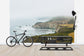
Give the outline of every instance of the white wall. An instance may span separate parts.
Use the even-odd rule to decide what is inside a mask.
[[[84,6],[84,1],[82,0],[75,0],[75,9],[77,12],[77,28],[75,34],[75,36],[76,40],[75,38],[76,43],[80,44],[84,44],[84,8],[83,4]]]
[[[7,42],[5,40],[6,38],[9,34],[9,0],[0,0],[0,44]]]
[[[3,43],[5,43],[5,39],[6,39],[8,35],[9,37],[9,30],[10,24],[9,26],[10,21],[9,23],[10,16],[8,15],[10,15],[9,10],[9,0],[0,0],[0,44]],[[83,33],[84,29],[84,16],[83,18],[84,14],[83,11],[84,13],[84,5],[83,7],[84,3],[83,0],[75,0],[75,9],[77,13],[77,26],[75,34],[75,43],[82,44],[84,44],[84,39],[83,35],[84,37],[84,31]]]

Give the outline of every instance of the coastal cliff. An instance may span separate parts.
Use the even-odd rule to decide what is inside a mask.
[[[62,27],[67,24],[70,25],[74,23],[74,21],[73,17],[53,17],[52,19],[46,22],[38,22],[32,26],[33,28],[42,29],[56,29]]]

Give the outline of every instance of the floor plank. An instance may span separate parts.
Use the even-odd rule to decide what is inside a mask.
[[[14,47],[9,47],[5,45],[0,45],[0,56],[57,56],[55,55],[60,56],[84,56],[84,45],[68,45],[73,48],[73,51],[51,51],[47,50],[46,52],[46,50],[44,51],[39,49],[44,46],[42,45],[34,45],[30,47],[25,47],[22,45],[17,45]],[[59,47],[57,46],[63,47],[63,45],[48,45],[48,47],[54,46],[55,47]]]

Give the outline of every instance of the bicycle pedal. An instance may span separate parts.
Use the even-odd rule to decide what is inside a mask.
[[[20,45],[19,43],[18,45]]]

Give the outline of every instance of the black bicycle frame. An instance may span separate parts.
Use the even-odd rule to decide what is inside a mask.
[[[16,34],[15,32],[15,37],[18,38],[16,37],[22,35],[20,39],[19,40],[15,39],[17,40],[18,44],[20,40],[25,36],[25,32],[17,35]]]

